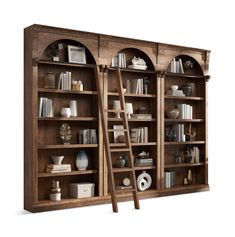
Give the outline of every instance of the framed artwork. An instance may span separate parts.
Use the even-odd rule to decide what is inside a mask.
[[[81,47],[77,46],[68,45],[68,54],[69,62],[72,63],[77,63],[86,64],[86,60],[85,47]]]

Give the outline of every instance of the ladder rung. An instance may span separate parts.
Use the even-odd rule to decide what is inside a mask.
[[[127,144],[125,143],[110,143],[110,147],[127,147]]]
[[[119,149],[110,149],[110,152],[126,152],[131,150],[127,148],[121,148]]]
[[[116,110],[112,109],[111,109],[104,110],[107,112],[112,113],[110,112],[115,113],[124,113],[126,111],[124,110]]]
[[[121,128],[117,129],[108,129],[108,132],[112,132],[119,131],[127,132],[127,129],[124,129]]]

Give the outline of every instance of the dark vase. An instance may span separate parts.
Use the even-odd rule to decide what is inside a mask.
[[[184,94],[186,95],[184,96],[191,96],[192,88],[192,86],[187,84],[183,85],[182,84],[182,89]]]

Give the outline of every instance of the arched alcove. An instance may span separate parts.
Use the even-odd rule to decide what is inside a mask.
[[[169,72],[182,73],[182,71],[181,67],[183,67],[183,73],[189,75],[194,75],[203,76],[203,71],[200,65],[197,61],[197,60],[190,56],[186,55],[178,55],[178,56],[172,59],[168,66],[167,71]],[[179,62],[179,72],[178,70],[174,71],[172,71],[171,67],[173,62]]]
[[[146,63],[147,67],[147,70],[154,70],[154,66],[152,61],[146,53],[139,49],[135,48],[125,48],[121,50],[115,53],[117,54],[113,55],[113,59],[116,55],[120,54],[124,54],[125,55],[126,67],[129,67],[127,66],[132,65],[132,60],[134,57],[143,59]],[[110,62],[111,67],[112,66],[112,62]]]
[[[69,57],[68,46],[72,46],[84,48],[85,54],[85,63],[88,64],[96,64],[96,63],[95,59],[90,51],[86,46],[79,42],[74,40],[66,39],[60,39],[49,44],[44,50],[40,58],[42,60],[44,60],[53,61],[53,57],[58,57],[58,60],[61,62],[69,62]]]

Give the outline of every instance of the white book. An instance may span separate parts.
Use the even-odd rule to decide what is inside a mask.
[[[184,74],[183,64],[182,63],[182,59],[179,59],[179,73]]]
[[[179,73],[179,61],[177,60],[175,60],[175,72],[178,73]]]
[[[47,102],[47,98],[43,98],[42,105],[42,117],[47,117],[47,111],[46,106]]]
[[[71,72],[68,72],[68,90],[71,90],[72,81],[72,77]]]
[[[42,117],[42,111],[43,101],[43,97],[40,97],[39,100],[39,106],[38,117]]]
[[[62,84],[61,86],[62,83],[63,73],[60,73],[59,78],[57,89],[62,89]]]

